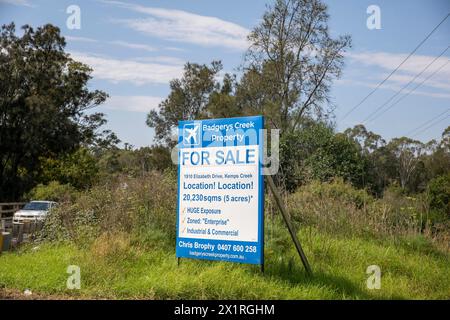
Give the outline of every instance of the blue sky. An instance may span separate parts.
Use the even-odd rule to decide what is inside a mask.
[[[144,124],[148,110],[157,108],[160,101],[168,95],[170,79],[181,76],[184,62],[210,63],[213,59],[223,61],[224,72],[234,72],[242,61],[246,45],[245,36],[258,22],[265,10],[265,5],[272,1],[248,0],[209,1],[205,0],[158,0],[125,2],[104,0],[100,1],[0,0],[0,24],[15,22],[17,26],[29,24],[35,27],[49,22],[59,26],[68,43],[67,48],[74,58],[90,65],[94,70],[90,87],[106,91],[111,98],[97,110],[106,113],[108,121],[107,127],[117,133],[120,139],[137,147],[153,144],[153,131]],[[426,130],[416,130],[410,135],[423,141],[439,138],[444,128],[450,124],[450,64],[445,65],[450,56],[450,49],[394,98],[390,98],[407,84],[450,44],[450,17],[446,20],[422,47],[378,90],[354,111],[344,118],[345,114],[353,107],[399,64],[416,46],[450,11],[450,0],[398,0],[394,1],[364,0],[328,1],[331,35],[350,34],[353,39],[353,47],[348,53],[342,78],[333,85],[332,94],[338,131],[362,122],[377,108],[387,101],[386,108],[399,99],[397,104],[372,121],[365,123],[368,128],[388,139],[406,134],[427,121],[441,114],[436,123]],[[366,11],[369,5],[378,5],[381,11],[381,29],[369,30],[365,24],[369,15]],[[69,15],[66,11],[70,5],[78,5],[81,11],[81,29],[67,29],[66,22]],[[425,82],[409,95],[402,96],[428,78]]]

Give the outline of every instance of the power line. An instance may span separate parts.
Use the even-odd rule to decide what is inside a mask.
[[[450,64],[450,60],[447,60],[446,62],[437,69],[420,83],[418,84],[408,92],[406,93],[396,101],[392,104],[386,109],[370,120],[370,122],[374,121],[375,120],[385,113],[391,109],[406,97],[408,96],[436,74],[438,72],[444,68],[449,62]]]
[[[448,108],[442,113],[441,113],[417,127],[409,131],[405,136],[407,136],[411,135],[411,134],[425,126],[439,118],[443,115],[449,112],[450,110],[450,108]]]
[[[426,131],[430,128],[443,121],[443,120],[447,120],[445,119],[450,118],[450,115],[446,115],[448,116],[443,117],[445,118],[439,119],[425,128],[419,132],[413,135],[413,137],[417,137],[420,134]]]
[[[450,13],[448,13],[432,31],[418,44],[415,48],[398,66],[383,80],[367,95],[357,104],[344,115],[343,120],[351,113],[369,98],[375,91],[379,89],[379,87],[385,83],[401,66],[418,50],[423,44],[440,26],[450,15]]]
[[[441,57],[443,56],[446,51],[450,48],[450,46],[449,46],[444,50],[436,57],[423,69],[412,79],[404,86],[399,90],[380,106],[377,108],[363,120],[363,124],[364,123],[369,120],[385,106],[397,96],[405,89],[411,84],[419,77],[435,62]]]

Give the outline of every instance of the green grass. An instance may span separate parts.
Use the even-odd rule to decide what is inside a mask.
[[[0,287],[22,291],[27,288],[43,294],[60,294],[90,298],[127,298],[172,299],[450,299],[450,261],[448,253],[441,252],[420,239],[407,239],[401,242],[327,235],[307,227],[298,233],[314,272],[312,279],[307,277],[286,230],[281,224],[268,221],[266,232],[266,272],[262,275],[257,266],[208,261],[189,260],[185,259],[177,267],[173,241],[156,231],[131,240],[124,248],[101,255],[89,248],[79,248],[72,244],[41,244],[38,249],[32,250],[33,246],[27,246],[15,253],[5,253],[0,256]],[[370,265],[379,265],[382,273],[381,290],[369,290],[366,286],[366,268]],[[78,265],[81,269],[82,290],[66,290],[67,265]]]

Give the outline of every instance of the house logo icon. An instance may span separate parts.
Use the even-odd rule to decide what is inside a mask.
[[[195,146],[200,145],[201,141],[201,128],[200,123],[195,123],[185,124],[183,128],[183,144],[189,146]]]

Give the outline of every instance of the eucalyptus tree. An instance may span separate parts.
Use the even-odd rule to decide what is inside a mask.
[[[406,137],[402,137],[398,138],[395,138],[391,140],[387,147],[395,156],[397,160],[397,171],[400,184],[401,188],[406,188],[413,178],[419,165],[421,161],[422,156],[425,150],[425,146],[422,142]]]
[[[270,126],[281,129],[281,135],[289,131],[294,131],[301,126],[302,118],[314,116],[324,119],[329,115],[330,108],[333,104],[330,98],[330,89],[333,81],[340,77],[344,61],[344,53],[351,45],[351,39],[349,35],[339,36],[335,38],[331,37],[328,25],[329,16],[327,11],[327,7],[321,0],[277,0],[273,6],[269,6],[262,18],[261,23],[253,29],[248,38],[250,47],[246,55],[244,66],[244,75],[237,91],[239,102],[247,113],[263,113],[267,116]]]
[[[74,60],[64,50],[66,43],[58,28],[49,24],[34,29],[27,25],[22,28],[22,36],[16,36],[15,25],[13,23],[1,26],[0,33],[0,196],[1,200],[17,200],[25,191],[36,183],[36,177],[40,170],[40,166],[42,158],[55,157],[74,151],[82,145],[94,145],[98,147],[104,144],[100,128],[106,121],[101,113],[88,111],[105,101],[107,94],[97,90],[89,90],[87,84],[90,78],[91,70],[87,65]],[[111,132],[105,132],[108,137],[115,139]]]
[[[187,63],[184,67],[184,71],[183,76],[179,79],[173,79],[170,83],[170,92],[167,98],[160,103],[158,111],[152,110],[147,116],[147,125],[155,129],[155,140],[169,145],[173,143],[172,138],[173,131],[179,120],[191,120],[206,117],[210,94],[219,86],[216,78],[219,72],[222,68],[222,64],[218,61],[212,61],[211,66],[192,63]]]

